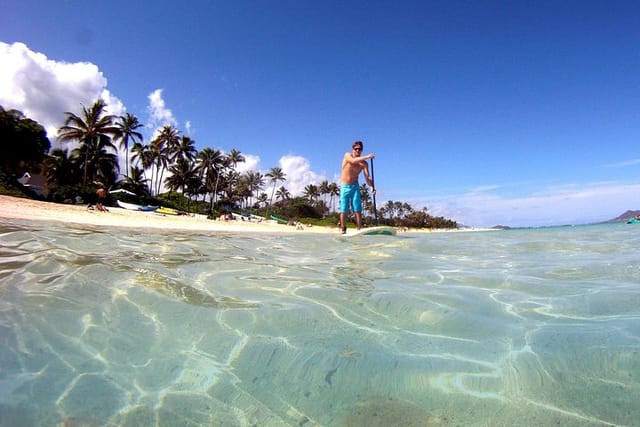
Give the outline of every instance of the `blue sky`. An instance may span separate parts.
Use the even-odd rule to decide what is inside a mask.
[[[246,167],[265,172],[277,165],[287,172],[286,186],[295,194],[307,184],[338,180],[341,157],[357,138],[365,142],[365,152],[374,152],[378,205],[388,200],[401,201],[471,226],[536,226],[583,223],[610,219],[629,209],[640,209],[640,1],[219,1],[111,1],[99,7],[92,2],[4,0],[0,20],[0,106],[20,109],[52,130],[61,125],[66,111],[76,111],[101,96],[108,100],[114,113],[131,112],[147,125],[146,136],[151,137],[155,128],[169,122],[196,141],[197,148],[238,149],[249,158]]]

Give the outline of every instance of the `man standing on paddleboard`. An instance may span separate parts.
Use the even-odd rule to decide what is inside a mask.
[[[355,215],[358,230],[362,227],[361,220],[362,204],[359,184],[358,179],[360,172],[364,172],[365,180],[373,188],[373,182],[369,172],[367,160],[375,158],[375,154],[362,155],[363,145],[362,141],[355,141],[352,146],[352,152],[345,153],[342,163],[340,198],[340,227],[342,235],[346,233],[346,216],[351,207]],[[375,187],[373,191],[375,195]]]

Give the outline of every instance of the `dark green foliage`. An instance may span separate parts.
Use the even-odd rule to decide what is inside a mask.
[[[39,164],[43,161],[51,146],[50,142],[43,127],[36,122],[24,116],[22,112],[15,110],[6,110],[0,105],[0,168],[9,176],[15,175],[20,176],[26,172],[38,172]]]

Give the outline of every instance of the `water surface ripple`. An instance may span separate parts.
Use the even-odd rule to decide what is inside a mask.
[[[245,426],[366,426],[554,425],[573,426],[638,425],[640,411],[640,228],[632,225],[591,226],[491,232],[402,234],[397,237],[337,239],[333,236],[168,233],[73,227],[57,224],[2,221],[0,227],[0,425]]]

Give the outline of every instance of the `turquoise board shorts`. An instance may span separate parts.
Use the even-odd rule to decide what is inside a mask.
[[[362,206],[360,188],[359,183],[354,184],[342,184],[340,191],[340,213],[348,213],[350,207],[354,212],[362,212]]]

